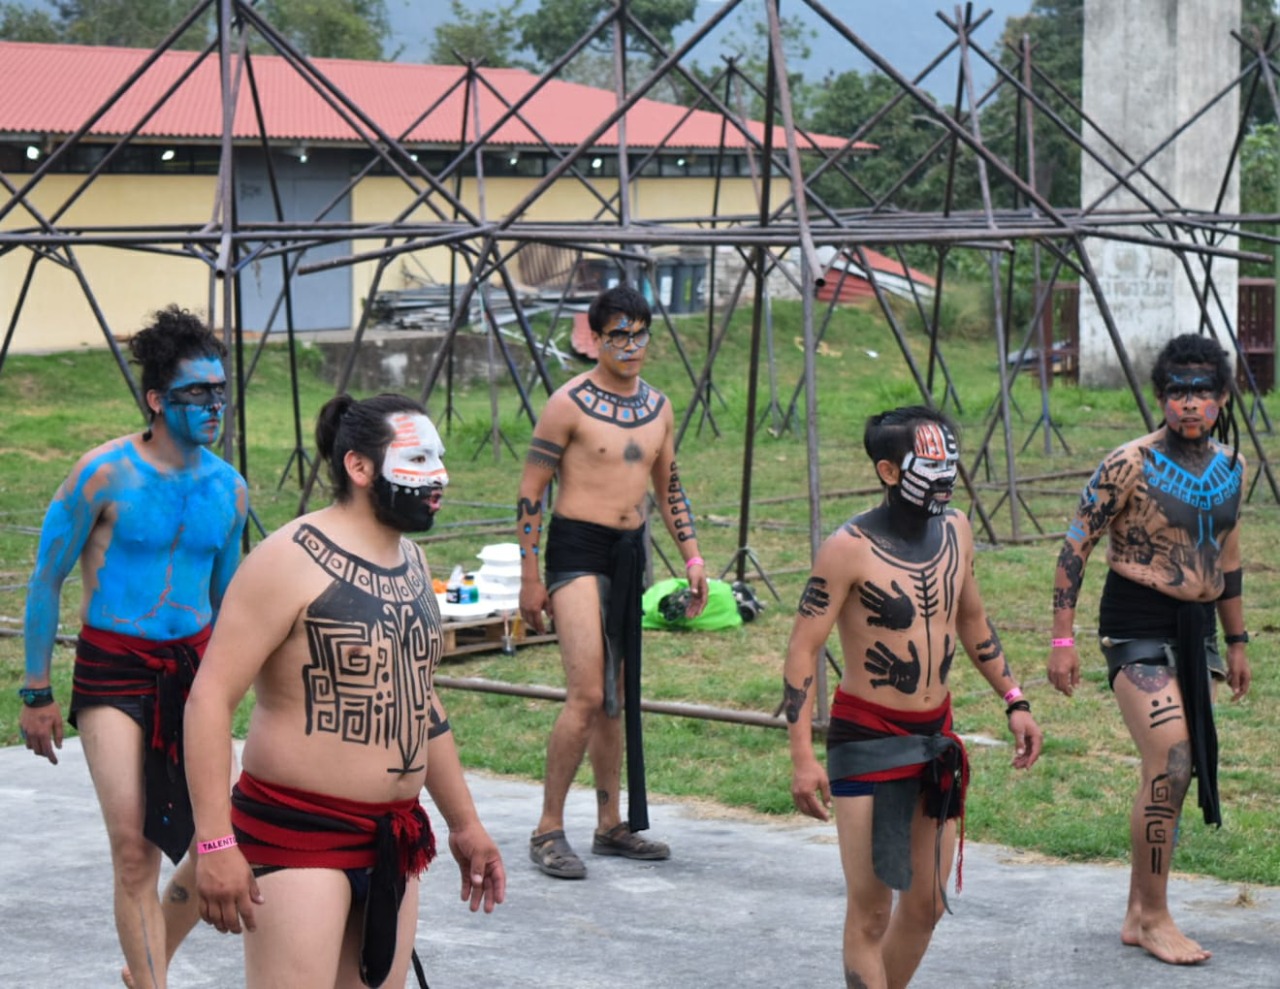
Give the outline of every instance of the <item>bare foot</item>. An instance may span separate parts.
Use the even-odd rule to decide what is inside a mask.
[[[1126,915],[1123,922],[1120,939],[1125,946],[1141,946],[1140,935],[1141,925],[1140,914],[1131,910]]]
[[[1211,957],[1211,952],[1203,948],[1195,941],[1182,934],[1170,916],[1166,916],[1162,921],[1150,924],[1140,924],[1130,931],[1127,924],[1122,928],[1121,939],[1124,944],[1140,946],[1158,959],[1170,964],[1191,965],[1206,961]]]

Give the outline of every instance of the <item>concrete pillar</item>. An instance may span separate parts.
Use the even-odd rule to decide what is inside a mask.
[[[1239,48],[1229,33],[1240,25],[1240,0],[1084,0],[1083,105],[1086,114],[1133,158],[1139,161],[1202,108],[1239,73]],[[1146,382],[1156,353],[1171,336],[1197,330],[1201,322],[1196,287],[1189,282],[1181,262],[1165,249],[1090,238],[1085,242],[1119,333],[1141,379]],[[1235,169],[1220,208],[1216,203],[1237,129],[1240,101],[1234,91],[1144,167],[1168,195],[1158,192],[1153,184],[1138,177],[1134,184],[1161,210],[1172,207],[1238,213],[1238,185]],[[1083,283],[1080,294],[1080,383],[1105,387],[1125,384],[1111,339],[1092,294]],[[1081,206],[1104,210],[1150,209],[1128,190],[1109,192],[1115,180],[1087,155],[1082,155]],[[1237,267],[1235,262],[1214,259],[1211,270],[1234,331],[1236,316]],[[1130,168],[1093,128],[1085,126],[1084,141],[1122,173]],[[1210,299],[1210,316],[1222,342],[1231,350],[1216,304]],[[1199,283],[1202,271],[1199,258],[1191,258]]]

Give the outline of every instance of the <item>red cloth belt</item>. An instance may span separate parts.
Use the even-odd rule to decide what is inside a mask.
[[[436,854],[435,840],[428,818],[417,797],[377,805],[268,783],[243,772],[233,791],[231,819],[242,854],[254,865],[287,867],[349,869],[374,867],[378,856],[379,821],[388,828],[395,843],[397,871],[401,877],[421,874]]]

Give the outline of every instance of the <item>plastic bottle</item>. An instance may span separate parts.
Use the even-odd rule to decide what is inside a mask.
[[[466,574],[463,578],[461,600],[464,603],[473,604],[478,603],[479,597],[479,590],[473,574]]]
[[[446,602],[452,604],[462,603],[463,581],[463,569],[461,565],[457,565],[453,570],[446,585]]]

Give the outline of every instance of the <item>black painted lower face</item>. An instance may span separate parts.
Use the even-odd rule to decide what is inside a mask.
[[[372,500],[375,518],[380,522],[401,532],[423,533],[430,530],[440,506],[441,487],[437,485],[409,488],[393,484],[380,475],[374,479]]]

